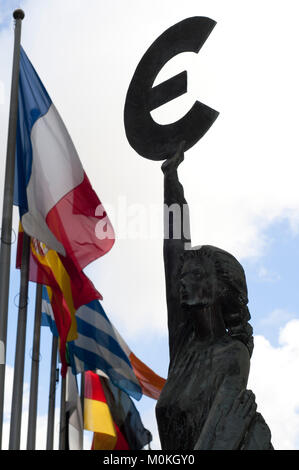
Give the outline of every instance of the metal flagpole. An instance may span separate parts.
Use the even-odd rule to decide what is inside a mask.
[[[9,448],[11,450],[19,450],[20,446],[21,423],[22,413],[23,392],[24,370],[25,349],[26,339],[27,310],[28,300],[29,257],[30,255],[30,238],[24,231],[23,240],[22,260],[21,269],[20,292],[17,331],[16,347],[14,369],[13,390],[11,412]]]
[[[47,435],[46,450],[53,450],[54,431],[55,411],[55,406],[56,384],[56,369],[57,361],[58,341],[58,337],[53,335],[52,344],[51,368],[50,377],[49,401],[48,412]]]
[[[66,377],[62,377],[61,384],[61,393],[60,414],[60,424],[59,445],[59,450],[66,450],[66,428],[67,424],[66,415]]]
[[[7,146],[6,164],[4,190],[2,219],[1,236],[0,267],[0,346],[3,357],[0,357],[0,449],[2,441],[3,415],[4,399],[5,370],[7,327],[9,290],[10,272],[11,242],[13,197],[14,183],[15,161],[16,136],[17,126],[18,100],[19,65],[20,53],[21,24],[24,17],[24,12],[19,9],[14,11],[13,16],[15,20],[14,43],[13,63],[11,88],[9,122]]]
[[[85,371],[82,371],[81,376],[81,386],[80,395],[81,405],[83,418],[84,420],[84,398],[85,392]]]
[[[31,375],[30,392],[29,411],[28,422],[27,445],[27,450],[35,450],[36,434],[37,405],[38,391],[39,362],[40,348],[40,338],[41,316],[42,292],[43,284],[37,284],[36,289],[35,317],[34,326],[33,344],[32,355]]]
[[[80,396],[82,413],[83,427],[83,446],[84,444],[84,405],[85,387],[85,371],[83,370],[81,374],[81,385]]]

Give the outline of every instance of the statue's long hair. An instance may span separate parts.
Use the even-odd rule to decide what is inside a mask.
[[[219,248],[208,245],[204,245],[200,247],[195,247],[184,251],[184,260],[192,258],[197,258],[200,264],[200,259],[207,257],[213,263],[217,279],[217,297],[219,299],[226,328],[229,335],[243,342],[246,346],[251,357],[253,349],[253,331],[249,321],[251,317],[247,306],[248,302],[248,295],[245,274],[243,268],[236,258],[227,252]]]

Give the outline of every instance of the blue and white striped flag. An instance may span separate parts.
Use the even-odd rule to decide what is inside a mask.
[[[113,384],[127,393],[137,400],[141,399],[142,393],[138,379],[136,377],[129,359],[127,355],[121,347],[117,338],[117,333],[104,311],[99,301],[95,300],[86,305],[81,306],[76,312],[76,316],[78,337],[75,341],[68,342],[68,350],[74,374],[83,370],[94,370],[98,369],[106,374]],[[42,316],[42,324],[50,327],[53,334],[57,335],[57,331],[50,301],[46,287],[43,285]]]
[[[43,286],[42,295],[42,308],[41,325],[50,327],[51,330],[54,336],[59,336],[54,317],[54,315],[50,301],[50,300],[46,286]]]

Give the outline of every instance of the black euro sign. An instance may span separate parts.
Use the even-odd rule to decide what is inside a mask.
[[[174,155],[181,141],[185,141],[185,151],[191,148],[207,131],[217,118],[219,113],[201,102],[196,101],[190,110],[179,120],[171,124],[161,125],[155,122],[149,112],[187,92],[187,71],[182,72],[157,86],[153,87],[156,76],[167,62],[179,53],[188,52],[198,53],[213,29],[217,22],[205,17],[192,17],[184,20],[167,29],[163,34],[156,39],[143,56],[137,67],[128,89],[124,111],[124,122],[127,139],[137,153],[146,158],[154,160],[162,160]]]

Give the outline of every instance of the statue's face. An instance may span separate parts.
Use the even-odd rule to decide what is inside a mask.
[[[205,257],[200,258],[191,258],[184,261],[181,273],[180,286],[180,300],[182,305],[192,306],[207,307],[212,305],[216,302],[217,280],[213,263]]]

